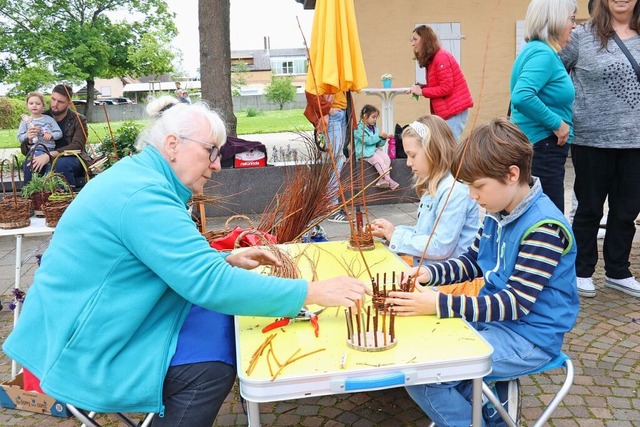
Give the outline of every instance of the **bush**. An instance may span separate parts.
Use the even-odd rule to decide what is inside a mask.
[[[262,113],[259,109],[253,108],[248,108],[247,107],[246,112],[247,117],[255,117],[261,115]]]
[[[114,142],[108,138],[102,142],[99,148],[99,152],[108,156],[109,159],[104,167],[105,169],[114,164],[118,160],[136,153],[135,143],[143,127],[142,125],[132,121],[126,121],[116,132],[114,136],[115,145],[117,156],[114,153]]]
[[[23,100],[1,97],[0,100],[0,129],[18,129],[22,114],[28,114],[28,111]]]

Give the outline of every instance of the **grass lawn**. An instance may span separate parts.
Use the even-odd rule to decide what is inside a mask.
[[[261,111],[255,117],[247,117],[246,111],[236,112],[237,122],[237,134],[240,135],[283,132],[292,131],[292,132],[312,130],[312,126],[303,115],[303,109]],[[106,123],[89,123],[89,140],[94,143],[110,138],[109,125]],[[0,130],[0,149],[5,148],[16,148],[20,146],[17,140],[17,128],[14,130]],[[115,134],[117,130],[124,122],[110,122],[111,131]]]

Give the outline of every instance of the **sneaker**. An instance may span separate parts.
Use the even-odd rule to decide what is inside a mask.
[[[508,381],[496,381],[491,388],[499,400],[509,416],[516,425],[520,425],[521,399],[520,384],[520,380],[516,378]],[[493,421],[492,425],[506,425],[498,412],[489,400],[483,410],[483,415],[486,421]]]
[[[348,218],[343,210],[341,210],[337,212],[332,216],[328,218],[328,221],[332,222],[341,223],[347,223],[349,222]]]
[[[594,298],[596,294],[595,286],[591,277],[577,277],[577,282],[578,294],[583,297]]]
[[[640,297],[640,284],[633,276],[623,279],[613,279],[605,276],[605,286],[614,289],[618,290],[625,293],[636,297]]]
[[[394,190],[398,188],[400,184],[397,182],[393,180],[391,180],[389,181],[390,189],[393,190]]]
[[[386,181],[379,181],[374,185],[378,188],[382,188],[385,189],[390,187],[390,183]]]

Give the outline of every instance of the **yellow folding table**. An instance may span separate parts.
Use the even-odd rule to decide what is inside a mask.
[[[463,319],[439,319],[434,316],[395,317],[396,346],[385,351],[365,352],[352,349],[347,346],[347,327],[343,308],[327,308],[319,316],[319,337],[315,336],[313,327],[306,321],[291,322],[287,326],[264,333],[261,329],[273,322],[274,318],[252,317],[236,317],[236,344],[240,392],[247,402],[249,426],[260,425],[259,403],[326,395],[375,390],[411,385],[469,379],[473,380],[473,425],[481,425],[482,378],[491,372],[492,347]],[[369,272],[382,282],[385,272],[389,283],[394,270],[397,278],[408,266],[381,243],[376,243],[374,250],[361,252],[348,249],[348,242],[328,242],[324,243],[281,245],[296,260],[302,276],[310,280],[320,280],[344,274],[353,275],[369,282]],[[259,357],[256,352],[274,332],[276,334]],[[310,353],[286,365],[287,360]]]

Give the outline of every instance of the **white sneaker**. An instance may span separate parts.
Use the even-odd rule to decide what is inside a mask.
[[[577,277],[577,282],[578,294],[583,297],[594,298],[596,294],[595,286],[591,277],[584,278],[582,277]]]
[[[623,279],[613,279],[605,276],[605,286],[614,289],[618,290],[625,293],[636,297],[640,297],[640,283],[633,276]]]

